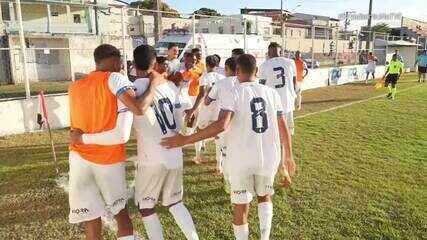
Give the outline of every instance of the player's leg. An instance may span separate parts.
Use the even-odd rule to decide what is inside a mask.
[[[96,181],[106,204],[106,208],[115,218],[118,228],[117,233],[118,239],[134,239],[133,230],[133,226],[126,207],[128,198],[128,195],[126,177],[125,162],[121,162],[119,163],[104,165],[92,164],[92,167]]]
[[[375,80],[375,70],[374,72],[373,70],[372,75],[373,80]]]
[[[183,193],[183,168],[167,170],[167,175],[165,181],[163,185],[162,196],[162,204],[168,207],[169,211],[184,234],[187,240],[199,240],[198,236],[191,214],[185,206],[182,201]]]
[[[154,209],[154,208],[158,201],[160,194],[162,186],[166,177],[166,173],[165,169],[161,166],[156,165],[152,166],[145,166],[138,163],[138,168],[136,177],[135,182],[135,205],[138,206],[149,240],[160,240],[164,239],[163,234],[163,230],[158,216]]]
[[[421,83],[422,71],[420,67],[418,65],[418,82]]]
[[[274,181],[274,176],[260,176],[256,175],[255,178],[255,186],[256,192],[258,196],[258,214],[261,237],[261,240],[268,240],[270,237],[271,228],[272,224],[273,212],[273,205],[271,201],[271,197],[274,193],[273,183]]]
[[[69,155],[69,163],[70,167],[69,174],[69,202],[70,206],[69,221],[71,223],[84,223],[86,239],[91,240],[97,240],[102,238],[102,226],[101,217],[105,211],[105,205],[101,195],[99,193],[99,188],[96,182],[89,162],[85,160],[77,153],[72,151]]]
[[[287,113],[286,112],[285,117],[289,131],[292,134],[290,135],[294,135],[294,122],[293,111],[291,111]]]
[[[387,93],[386,98],[391,98],[392,94],[392,87],[390,83],[390,75],[387,75],[385,81],[384,86],[388,88],[388,95]]]
[[[370,73],[370,71],[366,71],[365,85],[366,84],[368,83],[368,81]]]
[[[398,78],[399,77],[395,76],[392,81],[390,85],[391,85],[392,90],[391,91],[391,99],[393,99],[394,100],[396,96],[397,90],[397,82]]]
[[[297,104],[297,110],[301,110],[302,108],[302,94],[301,83],[297,83],[296,88],[297,100],[296,98]]]
[[[216,173],[217,175],[221,175],[223,171],[222,166],[224,154],[223,153],[224,144],[223,143],[223,137],[221,136],[217,136],[215,139],[216,157]]]
[[[247,175],[243,176],[229,176],[229,179],[231,191],[231,201],[234,205],[233,222],[233,227],[235,238],[238,240],[244,240],[248,239],[249,235],[248,217],[249,211],[249,205],[252,200],[255,193],[255,180],[254,175]]]

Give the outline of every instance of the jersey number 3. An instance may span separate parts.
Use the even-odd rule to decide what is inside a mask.
[[[277,79],[281,81],[281,83],[276,85],[275,84],[275,88],[280,88],[284,87],[286,82],[285,71],[283,67],[277,67],[273,68],[273,70],[274,72],[278,72],[277,76],[276,74]]]
[[[267,130],[268,126],[267,116],[266,111],[266,104],[264,99],[260,97],[256,98],[253,98],[250,103],[251,110],[252,114],[252,128],[254,132],[259,133],[263,133]]]
[[[167,129],[173,130],[176,129],[176,124],[175,120],[173,116],[173,106],[169,98],[163,98],[158,100],[159,110],[154,104],[154,109],[156,117],[161,129],[162,133],[165,134],[167,133]],[[165,107],[166,105],[169,111],[172,116],[172,121],[169,120],[166,111]]]

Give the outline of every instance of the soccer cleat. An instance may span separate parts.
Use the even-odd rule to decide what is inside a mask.
[[[392,97],[392,93],[388,93],[386,97],[387,98],[391,99]]]

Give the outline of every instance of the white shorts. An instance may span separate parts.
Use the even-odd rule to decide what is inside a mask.
[[[255,194],[258,196],[274,195],[274,190],[273,185],[275,176],[270,176],[252,175],[248,175],[250,174],[242,176],[228,176],[228,180],[230,185],[231,191],[231,202],[234,204],[247,204],[251,202]]]
[[[118,214],[127,205],[127,188],[125,166],[125,162],[107,165],[102,165],[93,163],[82,158],[77,152],[71,151],[69,154],[69,202],[70,206],[69,223],[78,223],[95,219],[104,215],[108,212],[114,215]]]
[[[163,206],[168,206],[183,200],[182,199],[183,195],[183,168],[173,169],[167,169],[163,164],[153,165],[145,165],[139,164],[135,181],[135,203],[139,209],[153,209],[159,200],[160,194],[162,194],[161,202]]]
[[[288,128],[292,136],[293,134],[294,136],[294,122],[293,111],[291,111],[289,112],[284,114],[284,118],[285,117]]]

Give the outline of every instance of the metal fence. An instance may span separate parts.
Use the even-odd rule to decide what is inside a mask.
[[[319,26],[314,25],[297,28],[286,23],[282,26],[270,18],[249,15],[219,16],[210,16],[138,9],[125,5],[96,5],[79,1],[57,2],[23,2],[17,1],[0,1],[2,23],[4,34],[0,38],[0,98],[17,97],[24,96],[28,99],[40,90],[44,90],[50,93],[66,92],[68,84],[95,69],[92,52],[99,44],[108,43],[117,46],[122,53],[123,66],[129,66],[134,48],[142,43],[156,46],[158,54],[165,54],[168,42],[177,42],[182,53],[198,46],[204,55],[219,54],[224,62],[234,48],[241,48],[257,57],[259,64],[264,60],[269,42],[277,42],[283,46],[284,54],[291,57],[296,51],[300,51],[304,59],[314,67],[318,61],[321,67],[342,65],[365,64],[367,52],[371,51],[380,58],[380,64],[386,63],[389,41],[404,40],[418,44],[418,50],[427,49],[426,38],[408,39],[377,33],[362,32],[352,33],[341,33],[337,27]],[[128,68],[124,67],[122,72],[126,73]],[[159,12],[163,17],[158,18]]]

